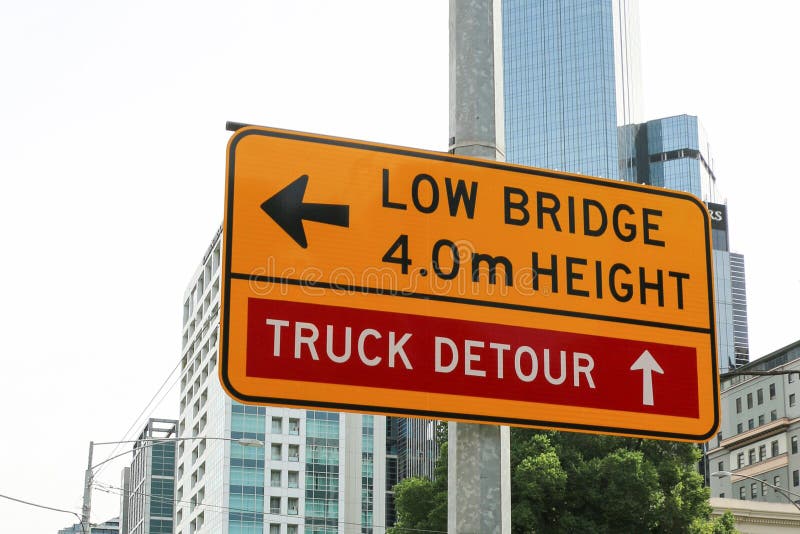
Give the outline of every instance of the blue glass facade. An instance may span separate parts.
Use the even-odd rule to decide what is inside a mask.
[[[175,442],[153,444],[151,454],[151,467],[149,525],[149,534],[171,534],[173,530],[173,519],[175,492],[175,458],[176,446]]]
[[[614,43],[614,13],[612,0],[505,0],[503,4],[503,42],[505,121],[507,161],[538,167],[612,178],[618,178],[619,168]]]
[[[306,534],[334,534],[338,533],[339,513],[339,487],[340,471],[339,467],[340,423],[340,413],[308,411],[306,417],[306,471],[305,530]]]
[[[733,321],[733,326],[735,361],[737,367],[749,363],[749,345],[747,311],[744,256],[740,254],[731,252],[730,257],[731,289]]]
[[[627,126],[620,129],[634,134],[628,138],[635,145],[627,150],[631,155],[625,165],[630,179],[664,188],[688,192],[707,201],[715,202],[718,196],[710,152],[704,131],[699,124],[697,117],[689,115],[679,115]]]
[[[713,165],[704,133],[695,116],[683,115],[639,123],[638,12],[636,0],[504,0],[503,5],[503,49],[506,161],[537,167],[632,181],[692,193],[706,201],[718,202]],[[743,263],[734,289],[731,283],[731,267],[726,235],[721,249],[716,235],[714,252],[718,342],[721,368],[726,371],[746,357],[746,306],[744,302]]]
[[[724,205],[716,204],[719,196],[713,169],[713,162],[706,136],[695,115],[679,115],[621,127],[620,139],[628,139],[631,144],[620,149],[630,156],[621,165],[627,179],[650,185],[691,193],[719,208],[712,226],[717,342],[720,368],[723,373],[747,362],[749,352],[747,330],[746,294],[744,276],[744,261],[741,255],[729,252],[727,213]]]
[[[265,471],[265,449],[261,447],[247,447],[231,442],[229,501],[229,534],[263,534],[263,529]],[[266,422],[266,407],[243,405],[232,401],[231,412],[231,439],[255,439],[265,442]]]

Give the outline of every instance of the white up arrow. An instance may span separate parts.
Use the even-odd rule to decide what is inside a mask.
[[[639,370],[643,371],[643,390],[642,401],[643,405],[654,406],[652,373],[655,372],[660,374],[664,374],[663,370],[648,350],[645,350],[633,364],[629,370]]]

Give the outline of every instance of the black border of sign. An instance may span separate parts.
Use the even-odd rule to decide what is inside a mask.
[[[253,126],[248,126],[235,132],[229,141],[226,192],[224,249],[223,282],[222,338],[219,349],[221,383],[231,397],[243,403],[307,407],[324,409],[412,416],[438,419],[527,426],[614,434],[635,437],[648,437],[695,441],[705,441],[714,435],[719,425],[718,359],[715,335],[714,299],[711,243],[709,232],[710,224],[706,207],[700,200],[689,194],[665,189],[645,188],[631,183],[558,173],[553,171],[524,167],[488,160],[465,158],[444,153],[428,152],[403,147],[373,144],[344,138],[320,137],[307,133]],[[337,146],[483,167],[550,178],[560,179],[690,200],[698,206],[706,222],[705,233],[709,312],[709,328],[703,328],[541,308],[417,293],[386,291],[358,286],[345,286],[350,290],[366,293],[382,294],[429,300],[437,300],[493,307],[504,307],[539,313],[557,314],[677,330],[707,333],[711,336],[714,419],[711,429],[700,435],[681,433],[568,423],[421,410],[330,402],[313,402],[242,394],[233,387],[228,376],[228,353],[231,281],[237,279],[341,289],[341,285],[282,278],[248,275],[231,272],[231,255],[233,236],[233,197],[236,147],[240,141],[250,135],[255,135]]]

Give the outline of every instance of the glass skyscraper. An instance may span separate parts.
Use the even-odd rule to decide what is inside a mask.
[[[620,156],[617,126],[639,121],[640,82],[637,3],[626,0],[505,0],[503,4],[503,49],[506,161],[538,167],[618,179]]]
[[[717,202],[721,199],[717,188],[710,148],[705,131],[700,124],[697,117],[689,115],[680,115],[649,121],[642,124],[629,124],[620,128],[623,137],[632,145],[624,151],[629,158],[620,166],[624,169],[622,179],[691,193],[708,202]]]
[[[731,287],[734,350],[736,367],[749,363],[749,344],[748,331],[745,275],[744,258],[742,254],[731,252],[730,257]]]
[[[683,115],[642,122],[638,18],[638,3],[634,0],[506,0],[503,4],[504,102],[507,161],[537,167],[648,184],[692,193],[708,203],[721,203],[706,137],[695,116]],[[743,257],[729,251],[726,205],[718,204],[725,212],[724,228],[716,221],[714,236],[715,299],[720,369],[726,371],[746,362],[748,357],[746,308]]]
[[[717,317],[717,340],[720,370],[725,373],[747,362],[749,354],[747,328],[746,292],[744,274],[744,257],[740,254],[732,253],[729,248],[727,207],[718,191],[710,148],[704,131],[696,116],[680,115],[624,126],[619,129],[625,132],[624,138],[631,142],[633,146],[627,147],[628,158],[621,166],[624,170],[624,178],[635,182],[692,193],[706,202],[712,223],[712,243],[715,277],[715,305]]]

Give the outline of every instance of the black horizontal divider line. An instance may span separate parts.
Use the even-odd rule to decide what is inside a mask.
[[[341,402],[314,401],[245,395],[241,395],[240,400],[247,400],[268,405],[284,405],[305,408],[312,406],[316,409],[339,411],[346,410],[358,413],[374,413],[382,415],[397,414],[454,421],[458,420],[479,421],[485,423],[520,425],[549,428],[568,429],[579,431],[584,430],[599,432],[607,432],[635,437],[648,436],[675,439],[705,439],[712,436],[713,432],[702,434],[694,434],[683,432],[674,432],[651,430],[642,430],[632,427],[619,426],[595,425],[583,423],[567,423],[556,420],[540,419],[527,419],[499,416],[491,416],[472,414],[465,412],[452,412],[433,410],[411,409],[373,404],[366,405]],[[649,414],[636,412],[639,415],[646,416]]]
[[[379,295],[462,304],[545,314],[597,320],[615,323],[622,323],[706,334],[710,334],[712,329],[691,326],[588,313],[517,304],[442,295],[430,294],[398,290],[393,290],[363,286],[297,279],[238,273],[231,273],[228,278],[232,279],[307,287],[340,290]]]

